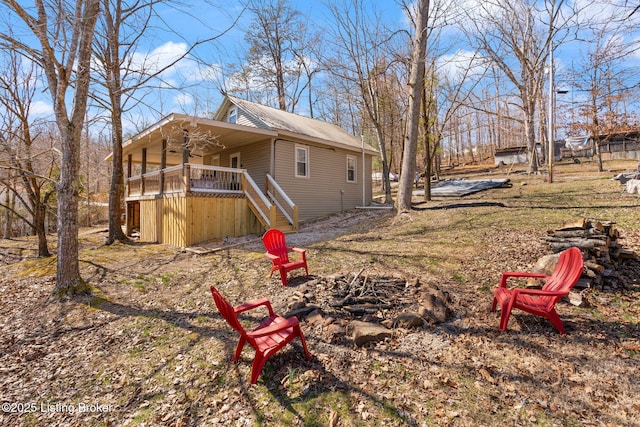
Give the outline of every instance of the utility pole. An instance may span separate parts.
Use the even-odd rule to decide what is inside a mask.
[[[554,121],[555,109],[554,100],[555,96],[554,87],[554,70],[553,49],[554,51],[553,43],[550,43],[550,51],[549,56],[550,60],[549,73],[549,95],[548,118],[548,182],[553,183],[553,169],[554,145]]]

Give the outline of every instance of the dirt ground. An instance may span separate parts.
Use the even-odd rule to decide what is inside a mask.
[[[548,228],[582,215],[611,219],[616,214],[625,247],[640,251],[639,202],[599,176],[581,185],[559,170],[557,180],[567,184],[556,194],[546,194],[540,179],[521,178],[509,189],[497,189],[460,200],[417,201],[414,212],[398,217],[383,209],[348,212],[303,225],[300,231],[288,236],[288,244],[307,248],[311,278],[292,272],[289,287],[283,287],[277,274],[269,279],[269,265],[257,236],[230,240],[225,247],[201,254],[154,244],[104,245],[105,229],[97,228],[82,231],[82,275],[94,288],[92,295],[58,302],[53,296],[55,259],[34,260],[32,240],[0,241],[0,400],[3,404],[0,426],[88,425],[191,426],[209,425],[410,426],[453,425],[640,426],[639,320],[640,262],[628,261],[619,267],[620,289],[591,289],[583,293],[587,306],[577,307],[564,302],[557,306],[568,333],[560,336],[547,320],[515,311],[506,332],[497,331],[498,314],[489,312],[492,293],[502,271],[530,269],[536,260],[550,251],[539,239]],[[301,322],[313,359],[306,362],[298,342],[269,359],[256,386],[248,384],[253,352],[246,348],[238,365],[229,365],[238,336],[220,319],[208,289],[215,284],[234,305],[258,297],[269,297],[277,312],[287,312],[298,295],[323,296],[318,280],[335,274],[362,271],[371,276],[395,275],[440,288],[451,296],[453,315],[447,322],[416,328],[397,328],[385,341],[356,347],[346,333],[338,339],[327,339],[327,325],[306,319]],[[257,320],[263,312],[242,321]]]

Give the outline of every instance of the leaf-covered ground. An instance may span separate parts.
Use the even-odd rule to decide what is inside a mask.
[[[396,218],[384,210],[346,212],[302,227],[301,232],[287,236],[292,245],[307,247],[311,280],[294,271],[289,287],[283,287],[277,275],[269,279],[269,266],[257,237],[233,241],[230,248],[201,255],[153,244],[103,246],[105,234],[101,229],[82,231],[82,276],[94,287],[93,295],[60,302],[53,297],[55,259],[33,259],[34,241],[27,239],[0,242],[0,380],[0,425],[141,426],[259,425],[352,426],[454,425],[640,426],[640,330],[640,265],[632,260],[620,266],[620,289],[591,289],[583,295],[589,304],[580,308],[564,302],[557,306],[568,333],[560,336],[547,320],[514,311],[507,332],[498,332],[498,315],[489,311],[493,290],[503,270],[529,270],[540,256],[551,252],[539,239],[550,229],[582,216],[616,221],[626,247],[640,252],[640,202],[637,195],[622,194],[620,184],[607,178],[633,165],[611,165],[601,174],[584,165],[558,165],[554,184],[545,184],[543,176],[510,175],[514,187],[487,191],[464,198],[423,202],[417,198],[414,212]],[[286,312],[295,294],[320,292],[313,279],[362,270],[371,275],[399,275],[437,286],[452,296],[453,320],[421,329],[397,329],[389,340],[359,348],[348,339],[326,340],[326,325],[301,321],[313,359],[306,362],[298,342],[269,359],[257,386],[249,385],[252,350],[246,348],[238,365],[229,365],[238,337],[218,315],[208,287],[215,284],[234,304],[258,297],[269,297],[277,311]],[[508,169],[484,172],[490,178],[507,177]]]

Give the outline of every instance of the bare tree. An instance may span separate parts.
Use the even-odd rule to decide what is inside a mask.
[[[48,91],[52,99],[55,118],[60,133],[62,158],[59,179],[57,183],[58,209],[58,249],[56,283],[56,291],[59,296],[70,295],[89,290],[88,286],[81,278],[79,267],[78,228],[79,179],[80,163],[79,155],[82,131],[87,104],[90,81],[91,44],[100,8],[99,0],[80,0],[70,3],[47,3],[43,0],[35,0],[33,8],[26,8],[15,0],[3,0],[1,4],[6,19],[24,23],[40,45],[32,46],[29,37],[17,38],[7,31],[0,33],[0,42],[5,48],[17,49],[41,67],[46,78]]]
[[[318,62],[312,59],[312,43],[316,50],[319,44],[312,42],[316,38],[309,36],[309,29],[301,13],[292,7],[289,0],[250,0],[248,9],[252,16],[252,20],[245,34],[245,40],[249,46],[245,64],[237,65],[245,74],[237,73],[237,77],[243,77],[251,82],[250,91],[253,99],[260,92],[268,99],[261,99],[262,103],[273,104],[269,100],[275,92],[275,106],[284,111],[294,112],[304,92],[311,96],[311,82],[318,70],[317,66]],[[235,79],[231,79],[229,91],[234,92],[242,88],[235,85]],[[310,102],[309,109],[313,112],[313,106]]]
[[[108,122],[111,126],[112,152],[112,166],[111,185],[109,195],[109,231],[106,244],[110,244],[116,241],[126,242],[128,240],[121,228],[120,217],[124,194],[124,176],[122,152],[122,146],[124,142],[123,117],[126,111],[144,101],[141,93],[150,89],[161,74],[189,56],[197,46],[215,40],[235,25],[235,21],[226,29],[212,37],[193,42],[178,56],[164,65],[158,65],[155,61],[151,60],[140,63],[135,54],[140,45],[141,40],[151,26],[151,22],[156,16],[154,7],[162,0],[101,0],[103,12],[98,22],[96,33],[93,43],[95,62],[96,87],[104,90],[97,90],[91,98],[109,113]]]
[[[570,85],[574,91],[588,94],[584,102],[582,110],[587,121],[582,131],[591,136],[593,154],[596,158],[599,172],[603,171],[601,145],[609,135],[630,130],[630,118],[625,106],[629,99],[638,96],[638,71],[636,67],[626,65],[630,57],[638,52],[640,45],[636,38],[628,40],[624,35],[632,33],[635,23],[618,17],[627,15],[625,8],[612,10],[609,16],[598,15],[588,28],[584,29],[590,42],[584,54],[580,69],[575,72]]]
[[[331,54],[325,61],[327,70],[336,77],[347,81],[357,88],[364,115],[372,124],[382,163],[382,177],[385,189],[385,203],[392,203],[391,189],[389,179],[389,166],[387,152],[388,131],[384,127],[385,117],[380,96],[380,83],[384,82],[395,61],[393,53],[389,48],[394,34],[382,26],[382,19],[368,9],[365,0],[345,0],[341,4],[335,3],[330,5],[331,14],[335,22],[334,27],[329,31],[331,40],[330,50]]]
[[[437,156],[441,149],[441,145],[446,133],[452,127],[452,123],[464,116],[457,115],[467,105],[474,90],[484,77],[484,70],[476,71],[476,57],[474,55],[465,59],[463,64],[457,61],[453,64],[458,72],[452,73],[450,68],[440,69],[436,68],[436,61],[432,60],[431,66],[426,69],[425,86],[423,93],[421,118],[424,147],[424,157],[423,170],[425,178],[424,187],[424,201],[431,200],[431,177],[434,173]],[[461,129],[457,129],[455,133],[461,133]],[[476,110],[476,115],[482,111]]]
[[[543,5],[533,0],[490,0],[470,9],[464,27],[470,40],[509,80],[517,88],[523,118],[525,138],[529,154],[529,172],[537,172],[538,166],[535,126],[537,102],[545,80],[545,68],[550,49],[566,37],[568,24],[576,13],[568,8],[565,0],[556,0],[546,1]]]
[[[6,204],[0,201],[0,205],[25,222],[38,237],[38,257],[50,257],[47,240],[47,233],[45,220],[49,200],[55,193],[53,172],[58,168],[58,156],[51,145],[45,146],[47,138],[30,117],[30,110],[36,89],[36,84],[39,80],[37,67],[32,63],[25,64],[16,51],[7,51],[6,60],[0,74],[0,114],[0,166],[6,173],[0,180],[7,190]],[[19,207],[26,209],[26,214],[23,214]],[[7,196],[12,192],[12,197]],[[16,200],[21,202],[16,205]]]
[[[412,191],[416,167],[416,157],[417,149],[422,96],[424,88],[425,68],[427,36],[427,27],[429,12],[429,0],[418,0],[415,11],[413,47],[411,57],[410,75],[408,85],[410,87],[409,98],[408,138],[405,142],[403,153],[402,169],[399,182],[396,206],[398,214],[411,210]]]

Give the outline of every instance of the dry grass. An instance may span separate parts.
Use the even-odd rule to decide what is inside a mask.
[[[636,162],[606,163],[607,172],[598,174],[592,164],[557,165],[554,184],[546,184],[543,177],[512,173],[513,188],[488,191],[457,200],[416,201],[413,213],[394,218],[382,211],[349,213],[305,226],[300,233],[288,236],[291,244],[306,246],[313,276],[364,269],[370,274],[397,273],[439,286],[453,296],[455,316],[451,322],[423,330],[397,331],[391,340],[364,348],[325,341],[320,327],[302,322],[314,360],[307,363],[296,345],[270,359],[257,386],[248,385],[252,351],[246,349],[238,366],[228,364],[238,338],[218,316],[207,287],[214,283],[234,303],[267,295],[281,312],[295,292],[313,292],[298,275],[286,289],[277,278],[268,279],[269,267],[258,244],[252,243],[200,257],[158,245],[101,245],[103,233],[83,234],[83,276],[96,290],[93,297],[61,302],[52,299],[51,260],[20,260],[34,243],[29,240],[0,242],[3,255],[12,262],[0,268],[1,308],[0,396],[3,402],[14,403],[18,413],[0,413],[1,425],[239,425],[359,426],[364,425],[558,425],[640,425],[637,397],[640,392],[638,325],[640,314],[638,265],[625,269],[625,290],[590,290],[587,295],[590,307],[559,306],[568,334],[561,337],[546,320],[520,313],[513,315],[507,332],[498,333],[496,315],[488,312],[492,291],[502,270],[528,270],[547,249],[539,240],[546,230],[581,216],[617,221],[625,246],[640,251],[640,202],[637,196],[622,194],[620,184],[608,179],[618,171],[635,169]],[[469,169],[465,176],[505,177],[508,169],[479,172]],[[102,405],[78,414],[80,404]]]

